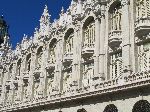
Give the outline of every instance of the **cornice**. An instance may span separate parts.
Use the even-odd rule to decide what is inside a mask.
[[[76,100],[84,98],[88,98],[101,95],[108,93],[112,93],[114,92],[127,90],[136,88],[145,86],[150,85],[150,75],[149,77],[150,71],[145,71],[140,73],[129,75],[131,76],[124,77],[124,79],[119,79],[111,80],[99,83],[98,85],[97,83],[93,89],[90,86],[90,90],[86,90],[86,91],[82,88],[77,90],[77,93],[75,93],[69,96],[67,96],[60,94],[61,93],[55,95],[52,99],[48,99],[48,97],[42,97],[38,99],[35,99],[31,101],[25,103],[15,104],[11,105],[6,107],[7,106],[2,107],[1,111],[12,111],[16,110],[23,109],[31,107],[36,107],[46,105],[50,105],[52,104],[64,102]],[[137,74],[143,74],[142,77],[139,75]],[[135,80],[130,80],[133,79]]]

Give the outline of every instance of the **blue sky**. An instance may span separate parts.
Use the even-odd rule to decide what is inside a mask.
[[[21,41],[24,34],[26,34],[30,36],[32,36],[34,32],[35,27],[39,26],[39,21],[40,17],[43,12],[45,5],[48,5],[49,13],[51,14],[51,18],[52,22],[55,18],[59,18],[59,14],[62,7],[63,6],[65,10],[69,7],[71,0],[1,0],[0,3],[0,15],[4,14],[4,18],[9,26],[9,29],[10,39],[14,49],[15,45],[16,47],[16,43]]]

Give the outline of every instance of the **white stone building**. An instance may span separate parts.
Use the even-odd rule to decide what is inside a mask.
[[[52,23],[50,21],[50,16],[46,5],[40,20],[40,28],[36,28],[33,37],[24,36],[22,42],[17,45],[15,50],[12,50],[7,41],[4,41],[1,48],[0,67],[0,111],[3,112],[77,112],[150,112],[150,0],[72,0],[71,4],[65,13],[62,7],[60,18]],[[7,35],[5,36],[5,40],[9,40]]]

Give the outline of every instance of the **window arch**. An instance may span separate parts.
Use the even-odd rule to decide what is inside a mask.
[[[86,20],[83,25],[83,35],[82,50],[82,63],[81,65],[82,69],[81,67],[82,73],[82,86],[85,88],[89,88],[90,84],[91,84],[93,79],[92,80],[94,73],[94,52],[95,48],[94,50],[95,46],[95,21],[93,16],[89,16]]]
[[[117,31],[121,30],[121,25],[122,17],[121,2],[118,0],[114,2],[110,5],[109,12],[109,30],[110,32],[114,31],[118,30]]]
[[[74,30],[71,28],[70,28],[65,35],[64,40],[65,40],[64,43],[64,52],[65,50],[64,54],[69,54],[73,52],[73,42],[74,34]]]
[[[43,47],[41,47],[43,46],[39,47],[37,51],[36,64],[36,69],[40,69],[41,67],[42,62],[42,58],[43,50],[42,51]]]
[[[90,16],[90,18],[89,16],[85,22],[84,21],[83,28],[83,48],[94,48],[95,44],[95,24],[94,17]]]
[[[53,38],[49,45],[49,56],[48,59],[49,57],[49,62],[50,64],[54,64],[56,61],[56,45],[57,41],[54,37],[54,40]]]
[[[136,102],[134,106],[133,107],[132,112],[150,112],[150,103],[146,100],[141,100],[137,102]]]
[[[113,104],[109,104],[111,105],[107,105],[104,110],[103,112],[118,112],[118,111],[117,107]]]
[[[63,65],[63,91],[65,92],[69,92],[69,91],[71,88],[72,80],[71,81],[72,77],[72,69],[73,53],[73,44],[74,34],[74,30],[73,28],[69,28],[65,34],[64,39],[64,50]]]
[[[50,43],[49,46],[49,51],[48,60],[47,71],[46,84],[47,82],[46,89],[47,87],[46,92],[47,95],[52,95],[52,92],[54,92],[54,86],[53,88],[54,83],[55,79],[54,81],[55,74],[55,70],[56,64],[55,66],[56,62],[56,50],[57,46],[56,48],[57,43],[57,39],[55,38],[53,38]]]
[[[79,109],[78,108],[77,112],[88,112],[83,108]]]

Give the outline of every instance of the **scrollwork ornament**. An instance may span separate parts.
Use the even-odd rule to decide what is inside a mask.
[[[129,5],[129,0],[121,0],[122,7],[123,6]]]

